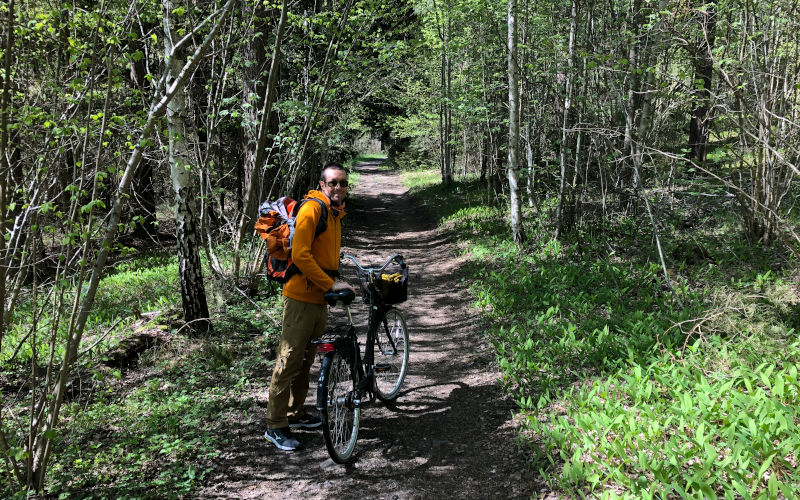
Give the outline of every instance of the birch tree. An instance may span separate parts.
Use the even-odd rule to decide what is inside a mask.
[[[508,157],[508,171],[511,233],[513,241],[518,245],[522,245],[526,239],[522,221],[519,181],[520,156],[519,151],[519,108],[520,110],[517,61],[517,36],[516,13],[516,0],[508,0],[507,19],[508,28],[507,41],[508,81],[509,132]]]
[[[200,258],[201,242],[199,238],[198,167],[193,164],[188,140],[196,133],[188,120],[185,83],[176,86],[174,96],[167,105],[166,114],[168,126],[169,164],[174,197],[177,247],[183,313],[184,319],[193,330],[204,332],[210,328],[209,314]],[[165,84],[169,87],[176,81],[185,63],[183,54],[184,46],[177,44],[178,34],[172,20],[173,4],[172,0],[163,0],[164,16],[164,42],[166,75]]]

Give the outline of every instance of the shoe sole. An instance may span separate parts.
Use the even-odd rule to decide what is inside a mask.
[[[268,434],[266,433],[265,432],[264,436],[267,440],[271,442],[279,449],[286,451],[294,451],[298,449],[299,445],[296,447],[292,447],[284,445],[282,445],[276,440]]]
[[[311,429],[320,427],[322,423],[321,422],[317,422],[315,423],[293,423],[295,424],[289,423],[289,427],[293,429],[302,428]]]

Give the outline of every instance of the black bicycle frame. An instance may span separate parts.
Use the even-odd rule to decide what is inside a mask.
[[[365,287],[366,294],[364,298],[369,305],[368,329],[364,359],[362,360],[358,338],[348,309],[349,324],[345,335],[340,335],[332,340],[314,341],[318,346],[318,353],[338,352],[347,361],[351,363],[352,373],[358,373],[359,381],[355,389],[354,400],[360,401],[363,393],[368,392],[372,401],[375,397],[376,385],[374,362],[374,344],[379,334],[379,330],[382,325],[389,345],[396,353],[396,345],[389,332],[386,313],[393,309],[393,306],[384,304],[382,295],[370,278]],[[324,375],[332,357],[325,354],[321,368],[321,375],[318,382],[317,401],[317,409],[322,410],[327,407],[327,382]],[[383,266],[385,267],[394,257]],[[368,371],[364,372],[367,365]]]
[[[353,373],[358,373],[359,381],[356,387],[355,399],[360,400],[363,393],[368,392],[371,398],[374,399],[375,385],[374,360],[374,344],[380,332],[380,327],[383,326],[384,331],[388,332],[388,326],[385,314],[393,307],[379,306],[371,306],[365,352],[363,360],[361,354],[360,347],[354,325],[348,325],[346,334],[338,336],[333,340],[320,343],[318,347],[318,353],[338,352],[345,361],[349,362]],[[327,372],[326,368],[331,358],[326,355],[321,368],[321,375],[318,382],[317,399],[317,410],[323,410],[327,404],[327,379],[323,376]],[[388,333],[386,334],[387,340],[393,350],[396,350],[396,346]],[[365,366],[370,368],[365,372]]]

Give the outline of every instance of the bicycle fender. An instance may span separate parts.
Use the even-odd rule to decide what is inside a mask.
[[[327,375],[328,371],[327,368],[332,361],[333,352],[329,352],[323,357],[320,369],[320,374],[318,382],[316,407],[319,412],[327,408]]]

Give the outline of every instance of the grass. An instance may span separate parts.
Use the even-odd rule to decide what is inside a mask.
[[[377,160],[386,160],[386,155],[382,153],[362,153],[347,162],[346,165],[349,168],[366,161]]]
[[[800,307],[794,282],[796,265],[780,248],[766,248],[745,242],[729,207],[717,207],[691,231],[659,228],[670,265],[670,281],[683,306],[679,306],[664,280],[648,226],[621,215],[602,225],[591,221],[559,241],[552,241],[552,210],[547,201],[524,212],[528,244],[521,250],[509,242],[505,207],[484,206],[482,187],[474,181],[461,181],[448,190],[440,187],[437,171],[407,172],[407,182],[417,196],[439,207],[443,223],[457,233],[462,251],[470,257],[475,305],[487,320],[487,333],[494,342],[506,389],[515,397],[524,426],[521,435],[535,458],[536,467],[554,489],[570,497],[633,498],[794,498],[800,495],[800,444],[799,325]],[[676,227],[684,214],[676,212]]]
[[[93,309],[87,322],[85,337],[88,344],[103,336],[104,342],[98,350],[109,349],[124,335],[133,319],[143,312],[173,307],[180,302],[180,291],[176,258],[161,253],[146,253],[117,263],[99,283]],[[29,334],[32,329],[32,302],[28,301],[18,309],[15,321],[3,342],[0,358],[0,367],[7,363],[15,352],[14,363],[19,364],[29,363],[33,353]],[[48,355],[46,340],[48,336],[48,327],[52,322],[49,308],[45,308],[39,312],[37,333],[40,342],[38,355],[40,359],[46,359]],[[64,294],[72,300],[76,292],[70,283],[63,283]],[[64,335],[66,324],[61,322],[60,334]],[[63,351],[56,351],[56,358],[63,356]]]

